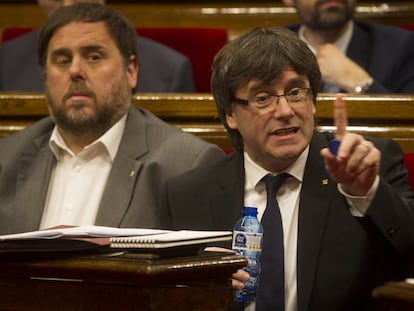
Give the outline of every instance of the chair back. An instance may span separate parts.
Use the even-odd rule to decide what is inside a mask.
[[[406,167],[408,171],[408,176],[412,191],[414,191],[414,153],[405,153],[404,156],[404,162]]]
[[[19,36],[23,35],[28,32],[29,32],[34,28],[29,28],[25,27],[25,28],[16,27],[13,27],[9,28],[5,28],[3,31],[0,42],[2,43],[7,41],[18,37]]]
[[[159,42],[164,44],[187,56],[192,63],[195,83],[196,92],[200,92],[207,93],[211,91],[210,85],[211,73],[211,65],[216,54],[224,45],[228,40],[227,29],[213,28],[140,28],[136,30],[138,34]]]
[[[196,92],[206,93],[210,92],[211,65],[215,55],[224,45],[228,39],[227,30],[218,28],[140,28],[135,30],[140,35],[146,37],[170,47],[187,56],[192,63],[194,78]],[[5,28],[1,38],[1,42],[8,41],[24,34],[34,29],[30,28],[10,27],[12,28]]]

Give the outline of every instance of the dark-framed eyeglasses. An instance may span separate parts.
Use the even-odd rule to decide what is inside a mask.
[[[288,104],[293,108],[303,106],[303,104],[306,104],[310,94],[311,94],[312,88],[308,87],[301,88],[294,88],[284,94],[276,95],[271,94],[256,96],[246,99],[233,98],[232,101],[233,103],[238,104],[249,107],[253,111],[261,114],[265,114],[275,110],[278,104],[281,97],[285,97]]]

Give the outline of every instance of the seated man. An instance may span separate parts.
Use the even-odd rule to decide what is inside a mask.
[[[167,46],[144,37],[137,37],[136,41],[139,58],[140,67],[139,74],[139,82],[136,91],[141,92],[195,92],[195,88],[191,62],[187,57]],[[44,87],[42,74],[42,70],[37,61],[36,48],[39,35],[41,29],[36,29],[13,40],[6,42],[0,46],[0,91],[35,92],[44,92]],[[63,6],[71,5],[78,2],[87,2],[105,4],[105,0],[38,0],[39,6],[44,10],[46,15],[49,16],[59,8]]]
[[[164,122],[146,110],[131,106],[132,89],[136,87],[139,68],[134,29],[123,16],[100,4],[79,3],[61,8],[48,18],[39,35],[39,62],[44,72],[46,95],[50,116],[19,132],[0,140],[0,234],[29,231],[61,225],[103,225],[115,227],[159,227],[160,189],[168,178],[182,173],[204,162],[210,162],[223,156],[223,150]]]
[[[212,89],[219,115],[231,138],[236,151],[213,163],[201,166],[167,182],[163,218],[163,224],[174,229],[231,230],[240,217],[243,205],[256,207],[264,228],[259,285],[256,301],[247,306],[249,310],[264,310],[310,311],[333,310],[378,310],[371,298],[373,288],[387,281],[407,277],[405,262],[409,263],[414,247],[414,201],[403,162],[401,147],[391,139],[367,138],[346,131],[347,121],[345,103],[340,94],[334,104],[334,118],[337,129],[335,135],[340,144],[336,156],[326,147],[334,137],[334,133],[320,133],[315,130],[316,102],[321,76],[316,58],[307,45],[292,32],[282,28],[255,29],[229,42],[216,56],[212,69]],[[264,179],[288,173],[288,177],[275,195],[279,206],[281,220],[274,222],[267,216],[279,214],[279,209],[266,208],[267,194]],[[241,289],[249,276],[240,270],[235,276],[234,285]],[[271,256],[273,249],[282,249],[281,266]],[[281,230],[281,240],[271,233],[274,228]],[[278,273],[282,276],[275,279],[272,273]]]
[[[321,91],[326,92],[382,93],[414,93],[414,33],[406,30],[391,26],[383,25],[369,21],[358,20],[354,18],[356,0],[332,1],[300,0],[282,0],[287,5],[296,8],[301,23],[297,25],[287,25],[288,28],[298,33],[300,38],[305,41],[316,55],[322,74],[323,83]]]

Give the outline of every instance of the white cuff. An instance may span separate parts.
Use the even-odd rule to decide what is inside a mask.
[[[350,207],[350,211],[353,216],[358,217],[364,217],[369,207],[378,188],[379,182],[379,175],[377,175],[375,179],[373,184],[365,196],[355,196],[347,194],[343,189],[341,184],[337,185],[338,190],[346,199]]]

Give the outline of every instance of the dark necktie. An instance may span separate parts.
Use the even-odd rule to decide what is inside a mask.
[[[267,194],[267,202],[265,211],[261,221],[263,226],[263,238],[262,251],[260,259],[261,265],[261,270],[259,282],[259,286],[256,301],[256,311],[282,311],[285,309],[284,278],[284,255],[283,230],[281,216],[278,203],[277,204],[276,195],[280,187],[283,183],[290,175],[285,172],[276,176],[268,174],[264,178]]]

